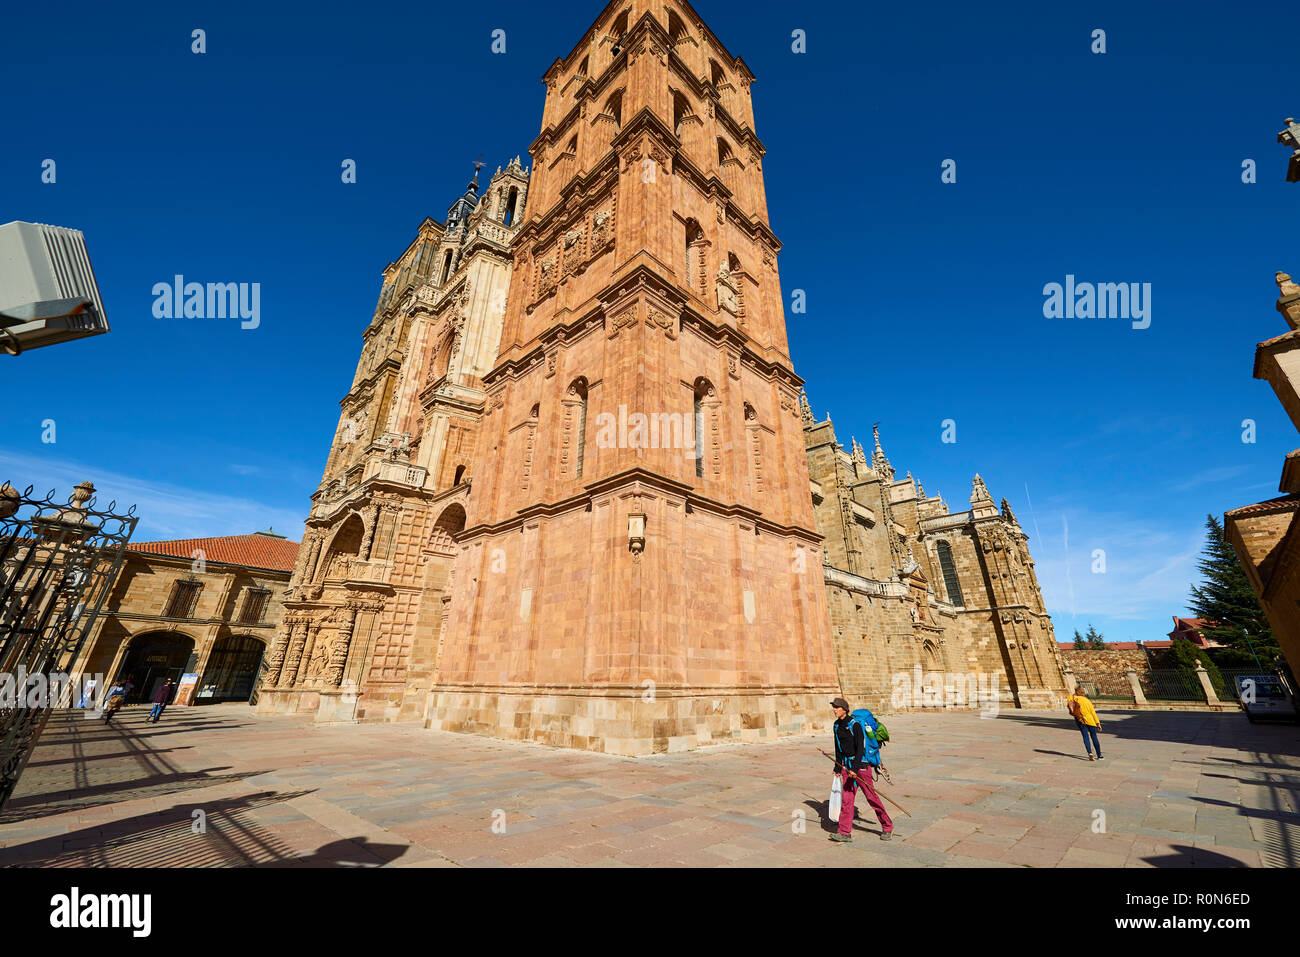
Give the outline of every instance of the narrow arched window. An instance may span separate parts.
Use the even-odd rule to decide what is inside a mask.
[[[627,32],[629,19],[629,11],[625,10],[617,17],[611,26],[609,36],[616,41],[620,41]]]
[[[584,387],[581,396],[581,403],[577,426],[577,446],[576,475],[581,477],[583,472],[585,453],[585,435],[588,405],[588,397]]]
[[[674,134],[680,137],[683,120],[688,116],[692,115],[688,100],[683,94],[677,91],[673,91],[673,124]]]
[[[953,558],[951,547],[947,541],[938,541],[937,550],[940,567],[944,580],[949,602],[957,606],[965,606]]]
[[[579,377],[570,385],[565,398],[565,430],[564,445],[567,451],[572,441],[574,468],[573,473],[577,478],[583,475],[585,452],[585,437],[588,403],[588,391],[586,378]]]
[[[706,452],[707,418],[706,413],[708,404],[714,394],[714,388],[711,382],[702,377],[696,380],[694,392],[693,415],[695,458],[695,473],[697,477],[704,477],[704,463]]]
[[[701,395],[697,389],[694,399],[694,408],[693,412],[695,447],[695,471],[697,477],[703,477],[703,444],[704,422]]]
[[[467,467],[463,464],[456,467],[453,483],[454,486],[459,486],[461,483]]]
[[[453,254],[451,250],[447,250],[444,255],[443,269],[440,284],[445,284],[450,276]]]
[[[671,44],[674,46],[686,36],[686,29],[681,19],[675,12],[670,10],[668,13],[668,30]]]
[[[703,293],[705,280],[704,259],[705,240],[703,230],[695,219],[687,219],[685,226],[686,273],[685,284],[699,295]]]
[[[710,59],[711,77],[711,82],[715,88],[721,87],[725,81],[725,75],[721,66],[714,60]]]
[[[503,218],[504,225],[510,226],[514,220],[518,198],[518,189],[515,187],[511,187],[507,196]]]

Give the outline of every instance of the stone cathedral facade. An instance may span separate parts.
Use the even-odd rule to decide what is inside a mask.
[[[530,148],[531,169],[515,158],[480,188],[477,175],[440,223],[426,218],[408,249],[388,268],[305,533],[258,707],[268,711],[315,711],[319,720],[422,720],[426,726],[626,754],[694,748],[721,740],[770,738],[826,726],[829,696],[841,689],[879,706],[898,668],[997,670],[1016,705],[1048,704],[1062,689],[1055,646],[1019,526],[983,496],[957,516],[879,463],[840,450],[829,425],[812,422],[788,348],[777,260],[781,245],[768,224],[762,165],[765,150],[755,131],[750,72],[681,0],[614,0],[568,55],[548,69],[541,132]],[[950,564],[964,594],[959,602],[938,582]]]
[[[847,697],[874,709],[977,706],[1056,707],[1067,695],[1063,665],[1028,547],[1028,539],[1005,498],[996,506],[982,478],[974,475],[968,510],[952,513],[939,495],[929,495],[909,471],[899,479],[876,434],[870,459],[855,439],[847,452],[838,444],[830,418],[818,422],[805,397],[802,405],[812,496],[825,551],[824,577],[838,677]]]

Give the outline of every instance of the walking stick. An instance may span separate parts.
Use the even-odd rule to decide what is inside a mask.
[[[908,817],[911,817],[910,812],[900,804],[878,790],[872,786],[870,782],[862,778],[860,772],[854,771],[854,778],[864,787],[872,791],[884,800],[888,801]],[[837,764],[841,763],[835,757],[826,752],[822,748],[817,748],[822,754]]]

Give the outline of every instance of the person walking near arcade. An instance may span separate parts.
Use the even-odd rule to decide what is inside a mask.
[[[891,840],[893,823],[873,785],[872,768],[880,764],[879,748],[872,735],[867,734],[863,724],[864,712],[851,713],[848,702],[841,697],[830,702],[836,718],[832,729],[835,745],[836,773],[842,777],[843,793],[837,833],[831,836],[830,840],[843,843],[851,841],[856,789],[861,787],[882,828],[881,840]]]
[[[167,678],[163,685],[158,688],[153,697],[153,707],[146,721],[158,722],[169,701],[173,688],[173,682],[172,678]]]
[[[1075,693],[1068,698],[1067,705],[1083,737],[1089,761],[1103,759],[1098,734],[1101,728],[1101,723],[1093,704],[1085,695],[1082,685],[1075,687]],[[1094,758],[1094,748],[1096,753]]]

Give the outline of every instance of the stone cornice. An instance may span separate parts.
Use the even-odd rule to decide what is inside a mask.
[[[236,621],[219,617],[197,618],[181,618],[115,610],[106,610],[102,612],[104,617],[111,616],[120,619],[134,621],[156,622],[171,625],[185,625],[206,627],[214,625],[224,625],[230,627],[266,629],[274,629],[278,624],[274,621],[264,621],[253,623]]]
[[[691,509],[749,522],[756,528],[774,534],[803,539],[809,546],[820,547],[823,537],[814,530],[775,523],[765,518],[757,510],[738,504],[726,504],[695,493],[692,486],[638,467],[620,472],[585,486],[583,491],[556,501],[537,503],[500,522],[494,523],[481,522],[464,530],[457,539],[462,542],[472,537],[515,530],[532,520],[586,508],[593,498],[617,493],[637,485],[677,498]]]

